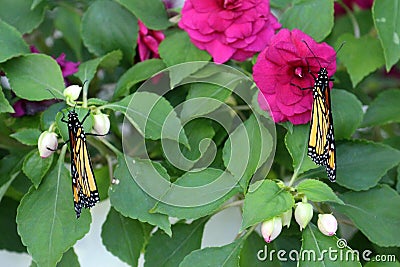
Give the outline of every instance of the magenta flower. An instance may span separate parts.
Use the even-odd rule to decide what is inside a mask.
[[[208,51],[211,55],[216,63],[223,63],[230,59],[243,61],[264,49],[277,29],[281,27],[276,18],[270,13],[269,0],[186,0],[182,12],[182,18],[179,23],[179,27],[185,30],[188,34],[192,42],[200,49]]]
[[[302,90],[292,84],[294,84],[302,88],[313,87],[314,80],[308,69],[316,76],[321,66],[326,67],[330,76],[336,72],[335,50],[325,43],[318,44],[309,36],[297,29],[290,31],[287,29],[283,29],[272,38],[268,46],[259,55],[256,63],[253,68],[253,77],[255,82],[260,90],[259,97],[259,104],[262,109],[267,109],[271,112],[275,122],[283,122],[288,120],[294,124],[302,124],[306,123],[310,120],[312,105],[312,90]],[[306,42],[317,58],[312,54],[303,41]]]
[[[353,10],[354,5],[356,5],[361,9],[369,9],[372,7],[374,0],[343,0],[343,3],[351,9],[349,10]],[[335,15],[341,15],[346,13],[345,9],[339,4],[337,3],[335,3],[334,7],[335,11]]]
[[[138,23],[139,25],[138,48],[138,49],[140,61],[143,61],[152,58],[159,58],[158,47],[162,40],[164,40],[165,36],[161,31],[152,30],[148,29],[139,19]]]
[[[74,62],[68,61],[64,58],[67,56],[63,53],[61,53],[59,57],[56,58],[56,60],[61,69],[64,79],[68,76],[69,76],[77,72],[78,72],[78,68],[80,64],[80,62]]]

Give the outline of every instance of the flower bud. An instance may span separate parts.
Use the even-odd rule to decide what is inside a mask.
[[[313,214],[313,208],[311,204],[307,203],[300,202],[299,204],[298,202],[294,213],[296,222],[300,225],[300,230],[304,229],[308,224],[312,218]]]
[[[325,235],[328,236],[336,235],[335,234],[337,230],[337,221],[335,217],[331,214],[319,214],[318,217],[318,222],[317,222],[319,230]]]
[[[287,226],[288,229],[290,226],[292,215],[292,209],[290,209],[287,211],[282,214],[281,213],[282,224],[283,226]]]
[[[108,117],[108,115],[100,113],[94,115],[94,120],[93,131],[97,134],[101,135],[105,135],[109,132],[110,128],[110,121]]]
[[[282,221],[280,217],[275,217],[270,220],[266,221],[263,222],[261,226],[261,232],[264,239],[267,243],[269,243],[275,239],[281,232],[282,228]]]
[[[55,149],[56,150],[58,145],[57,136],[54,132],[44,131],[40,136],[38,140],[38,147],[39,153],[42,158],[46,158],[53,154]]]
[[[68,99],[74,101],[78,98],[82,89],[82,87],[78,85],[71,85],[64,89],[63,95]]]

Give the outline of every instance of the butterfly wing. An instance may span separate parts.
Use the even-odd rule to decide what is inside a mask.
[[[313,89],[313,101],[311,121],[308,149],[308,154],[310,157],[316,164],[326,166],[328,176],[331,181],[335,181],[336,177],[336,164],[335,151],[334,136],[333,123],[330,104],[330,95],[329,88],[323,84],[318,85],[317,82]]]
[[[88,152],[84,133],[82,128],[79,124],[79,126],[76,130],[76,134],[72,135],[71,148],[72,154],[71,159],[72,186],[74,201],[74,206],[77,217],[79,219],[82,207],[89,208],[93,207],[100,200],[96,183],[90,158]],[[70,136],[71,139],[71,133]]]

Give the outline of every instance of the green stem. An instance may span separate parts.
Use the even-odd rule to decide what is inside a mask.
[[[122,156],[122,152],[121,152],[114,146],[104,138],[102,138],[100,139],[102,143],[108,147],[116,156]]]
[[[247,239],[250,234],[254,231],[258,224],[254,225],[246,231],[245,236],[244,234],[243,239]]]
[[[338,1],[339,5],[345,10],[349,17],[353,25],[353,29],[355,38],[360,38],[360,30],[359,25],[356,18],[355,18],[354,14],[347,5],[345,5],[342,1]]]
[[[291,179],[288,184],[288,187],[291,187],[296,179],[298,175],[298,169],[296,169],[291,178]]]
[[[83,87],[82,107],[85,108],[87,108],[87,99],[88,101],[87,97],[88,93],[89,82],[84,82]]]

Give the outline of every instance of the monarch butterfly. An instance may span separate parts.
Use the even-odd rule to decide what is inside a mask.
[[[100,200],[95,178],[86,142],[86,135],[83,129],[83,124],[91,112],[89,110],[81,122],[80,121],[74,107],[74,110],[68,112],[68,118],[66,121],[64,113],[61,121],[67,124],[68,128],[71,154],[71,164],[72,186],[74,203],[74,207],[77,218],[79,218],[81,213],[82,207],[89,208],[93,207]]]
[[[313,95],[312,116],[311,114],[310,131],[308,145],[308,155],[316,164],[325,166],[329,180],[333,182],[336,180],[336,163],[335,146],[333,122],[331,108],[330,92],[329,83],[333,79],[329,79],[327,69],[321,67],[316,78],[314,77]]]
[[[333,182],[336,180],[336,156],[333,121],[331,108],[331,104],[329,82],[334,80],[329,77],[327,69],[321,66],[317,58],[306,42],[302,40],[316,59],[320,67],[317,77],[309,70],[309,72],[312,76],[314,80],[314,86],[310,88],[299,88],[302,89],[313,89],[313,100],[308,144],[308,155],[315,163],[326,167],[326,170],[329,180]],[[343,44],[342,44],[338,50],[339,51]]]

